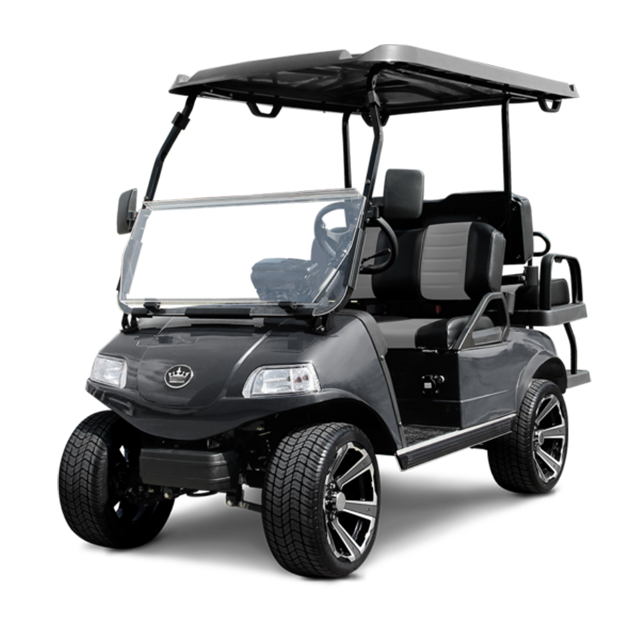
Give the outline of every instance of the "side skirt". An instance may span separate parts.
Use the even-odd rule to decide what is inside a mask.
[[[443,432],[432,428],[416,426],[405,426],[405,435],[407,440],[421,439],[418,442],[396,451],[396,457],[402,471],[406,470],[429,461],[469,447],[481,444],[510,432],[516,415],[515,413],[485,423],[467,428]]]

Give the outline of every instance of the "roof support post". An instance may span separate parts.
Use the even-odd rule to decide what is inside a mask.
[[[382,68],[375,65],[369,74],[367,87],[368,121],[373,128],[374,132],[374,138],[363,193],[369,204],[371,203],[383,142],[383,137],[382,124],[380,114],[380,102],[375,90],[378,75]]]
[[[504,189],[507,205],[510,206],[512,201],[511,164],[510,136],[509,117],[509,112],[510,94],[504,94],[502,105],[501,117],[502,129],[503,164]]]
[[[372,207],[372,196],[375,184],[383,142],[383,132],[382,128],[388,119],[388,113],[383,119],[380,113],[381,105],[375,90],[378,75],[384,69],[384,65],[376,65],[369,72],[367,84],[367,100],[368,110],[363,113],[363,117],[368,125],[372,126],[374,133],[374,137],[363,194],[366,201],[367,215],[365,223],[369,226],[379,226],[388,238],[390,247],[381,254],[388,254],[388,258],[379,265],[361,267],[361,273],[372,274],[383,272],[395,262],[399,249],[397,238],[389,224],[380,216],[378,207]],[[369,258],[369,260],[379,255],[379,253]]]
[[[196,94],[188,96],[182,113],[177,113],[172,122],[173,126],[158,154],[154,164],[144,202],[153,201],[164,162],[164,161],[181,131],[186,128],[190,120],[189,116],[193,108],[196,98]]]
[[[349,133],[347,129],[347,125],[349,124],[349,118],[351,117],[351,113],[343,113],[343,144],[345,148],[345,188],[352,187],[352,171],[351,164],[349,156]]]

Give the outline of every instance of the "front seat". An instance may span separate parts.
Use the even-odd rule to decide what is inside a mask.
[[[410,215],[412,219],[407,219],[406,205],[399,211],[395,211],[396,203],[385,204],[383,215],[396,231],[399,244],[398,256],[393,266],[385,272],[373,275],[371,287],[377,303],[382,305],[382,314],[374,315],[390,349],[414,349],[419,348],[450,349],[484,296],[488,293],[500,291],[505,247],[504,235],[491,226],[481,222],[460,222],[435,224],[422,228],[401,229],[420,217],[422,207],[423,189],[414,192],[415,177],[411,177],[401,193],[395,189],[395,195],[412,199]],[[499,334],[488,330],[495,326],[489,316],[481,315],[474,329],[476,341],[490,341]],[[389,245],[383,232],[378,239],[377,247],[380,251]],[[395,186],[404,184],[405,176],[394,175],[390,178]],[[385,187],[385,198],[392,193]]]

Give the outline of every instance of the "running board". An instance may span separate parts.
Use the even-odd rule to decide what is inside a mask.
[[[512,424],[517,414],[511,414],[486,423],[450,432],[421,441],[413,445],[401,449],[396,452],[398,462],[402,471],[460,450],[484,443],[490,440],[509,433],[512,429]]]

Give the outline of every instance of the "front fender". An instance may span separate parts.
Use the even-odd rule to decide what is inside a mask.
[[[149,335],[119,335],[102,351],[108,355],[125,358],[129,367],[127,388],[117,390],[88,380],[87,391],[140,430],[150,435],[177,440],[196,440],[217,435],[269,416],[332,402],[347,401],[360,403],[376,414],[397,446],[401,447],[401,433],[392,390],[383,360],[384,354],[361,315],[341,315],[334,316],[331,330],[326,334],[314,333],[307,323],[290,319],[281,323],[265,325],[252,331],[249,326],[219,325],[193,320],[166,323],[155,334],[153,326]],[[299,364],[306,362],[314,364],[322,390],[316,393],[248,398],[243,397],[243,387],[250,374],[259,367]],[[184,389],[168,389],[163,380],[164,373],[173,365],[190,363],[198,372]]]

